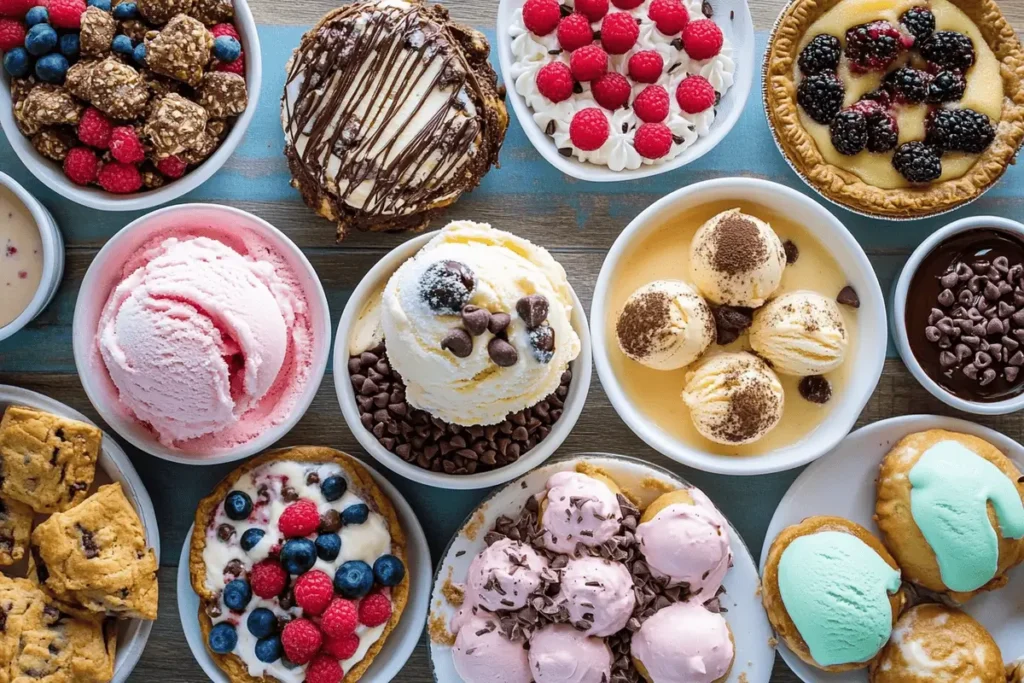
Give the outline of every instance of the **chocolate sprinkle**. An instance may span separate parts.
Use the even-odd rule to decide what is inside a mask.
[[[764,263],[768,256],[768,246],[758,226],[748,218],[736,213],[730,213],[715,225],[712,235],[712,262],[715,269],[729,275],[736,275],[752,271]]]

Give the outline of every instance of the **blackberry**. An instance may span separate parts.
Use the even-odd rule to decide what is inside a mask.
[[[857,110],[848,109],[840,112],[833,120],[830,126],[830,136],[833,145],[838,152],[845,155],[856,155],[864,149],[868,141],[868,126],[866,116]]]
[[[913,35],[918,43],[925,40],[931,36],[935,29],[936,23],[934,15],[928,7],[916,6],[906,11],[900,18],[901,23],[911,35]]]
[[[867,149],[874,153],[884,153],[892,150],[898,145],[899,131],[898,123],[895,118],[887,112],[882,112],[877,115],[868,118],[868,130]]]
[[[945,69],[962,71],[966,71],[975,62],[975,53],[972,40],[967,36],[961,33],[950,31],[939,31],[934,33],[918,47],[920,52],[926,60]]]
[[[988,117],[976,111],[969,109],[952,110],[938,109],[931,113],[926,122],[926,142],[944,152],[963,152],[977,154],[985,150],[995,137],[995,131]]]
[[[914,39],[903,35],[892,23],[885,21],[875,21],[850,28],[846,34],[846,55],[850,60],[852,69],[859,72],[874,71],[884,71],[898,58],[902,51],[912,45]]]
[[[966,80],[962,74],[956,71],[945,70],[936,74],[929,85],[926,102],[933,104],[939,104],[961,100],[966,90]]]
[[[799,57],[798,62],[801,71],[805,76],[823,72],[835,72],[838,67],[842,50],[840,42],[836,37],[829,34],[819,34],[813,38],[809,44],[803,49]]]
[[[904,178],[913,183],[926,183],[936,180],[941,176],[942,170],[941,160],[936,150],[930,146],[919,141],[913,141],[901,145],[896,151],[891,162],[895,168]]]
[[[886,75],[883,82],[885,87],[892,93],[897,102],[914,104],[922,102],[926,99],[932,77],[926,73],[910,67],[902,67]]]
[[[822,124],[828,124],[841,110],[845,94],[845,87],[835,74],[829,73],[822,73],[806,77],[801,82],[798,88],[797,98],[800,105],[813,120]]]

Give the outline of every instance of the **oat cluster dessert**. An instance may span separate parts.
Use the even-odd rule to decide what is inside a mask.
[[[177,179],[205,161],[222,144],[235,120],[248,106],[244,58],[230,0],[89,0],[52,0],[46,5],[21,11],[22,23],[8,18],[0,45],[10,79],[16,125],[42,156],[61,164],[70,181],[83,186],[97,185],[110,193],[125,194],[157,188]]]
[[[693,0],[612,0],[574,0],[561,4],[554,0],[528,0],[515,13],[510,26],[512,57],[511,79],[533,113],[534,122],[552,139],[560,154],[619,171],[671,161],[709,133],[714,125],[718,104],[734,82],[733,49],[713,15],[710,3]]]
[[[281,114],[292,183],[310,208],[338,225],[339,241],[351,230],[399,231],[423,229],[433,215],[476,186],[496,162],[508,124],[504,90],[488,60],[490,46],[482,33],[451,21],[443,5],[426,5],[422,0],[368,0],[346,4],[326,15],[302,40],[289,62]]]

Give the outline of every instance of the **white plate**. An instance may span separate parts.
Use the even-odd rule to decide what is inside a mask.
[[[400,492],[380,474],[365,463],[361,463],[394,506],[400,524],[406,536],[406,563],[410,581],[408,601],[400,620],[369,668],[360,679],[360,683],[388,683],[398,675],[418,643],[425,627],[428,612],[432,562],[425,534],[414,512]],[[199,600],[191,585],[189,564],[190,546],[194,524],[185,537],[179,561],[177,579],[177,599],[181,624],[193,656],[214,683],[231,683],[214,661],[207,650],[198,620]]]
[[[893,445],[908,434],[933,429],[943,429],[975,435],[992,443],[1018,464],[1024,463],[1024,447],[997,431],[959,419],[938,416],[914,415],[880,421],[854,432],[830,453],[807,468],[794,482],[778,506],[767,532],[760,565],[763,570],[771,543],[782,530],[811,516],[829,515],[847,518],[880,535],[872,518],[875,501],[875,480],[882,459]],[[1024,566],[1011,572],[1008,586],[999,591],[982,594],[967,603],[965,610],[990,630],[999,645],[1007,662],[1024,655]],[[862,683],[868,680],[867,669],[840,673],[829,673],[813,668],[802,661],[780,641],[778,648],[785,662],[805,683]]]
[[[542,490],[548,478],[554,473],[573,469],[579,460],[584,459],[605,470],[626,489],[648,496],[642,502],[645,507],[657,496],[650,487],[642,487],[641,482],[650,476],[676,487],[687,485],[685,481],[668,471],[630,457],[598,453],[583,453],[539,468],[491,494],[470,516],[447,548],[436,575],[430,602],[433,606],[432,617],[439,616],[447,625],[456,612],[441,593],[442,587],[449,574],[457,581],[466,577],[471,560],[485,547],[484,535],[501,514],[517,514],[530,496]],[[721,603],[728,611],[724,614],[733,633],[736,649],[736,659],[727,683],[768,683],[774,662],[774,649],[768,644],[773,634],[757,596],[759,577],[753,558],[736,529],[730,524],[731,540],[734,562],[725,579],[726,592],[721,597]],[[461,680],[455,670],[450,647],[430,641],[430,651],[434,679],[440,683],[450,683]],[[472,539],[466,529],[472,526]]]
[[[159,564],[160,552],[160,541],[157,521],[150,497],[128,457],[114,439],[104,433],[98,465],[96,483],[120,482],[127,498],[131,501],[143,524],[147,544],[153,548]],[[127,679],[140,659],[153,627],[153,622],[137,619],[119,621],[114,673],[111,683],[121,683]],[[41,394],[21,388],[7,385],[0,385],[0,414],[11,404],[26,406],[67,418],[94,424],[83,415],[63,404]]]

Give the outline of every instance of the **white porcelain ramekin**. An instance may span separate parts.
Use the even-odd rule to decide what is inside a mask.
[[[892,294],[891,308],[892,312],[891,327],[897,349],[904,363],[918,382],[934,396],[951,407],[969,413],[981,415],[1001,415],[1024,410],[1024,394],[998,402],[975,402],[958,397],[946,390],[928,375],[916,358],[911,348],[906,325],[906,304],[910,285],[922,261],[938,246],[955,235],[975,229],[985,228],[1005,231],[1024,241],[1024,224],[1009,219],[992,216],[972,216],[955,221],[932,233],[911,255],[895,283]]]
[[[379,462],[404,477],[422,484],[447,489],[479,489],[498,485],[522,475],[547,460],[567,438],[580,416],[590,387],[592,356],[590,334],[585,311],[574,291],[571,323],[582,341],[580,355],[569,365],[573,375],[561,417],[552,427],[549,435],[515,462],[492,471],[467,475],[453,475],[430,471],[408,462],[384,448],[362,424],[353,386],[348,378],[347,365],[349,359],[348,346],[354,325],[368,298],[407,260],[417,253],[438,232],[431,232],[412,239],[388,253],[363,278],[350,297],[340,320],[335,340],[334,357],[334,373],[336,393],[347,425],[362,447]]]
[[[876,275],[863,249],[840,221],[814,200],[792,189],[769,181],[753,178],[723,178],[694,184],[668,195],[648,208],[623,230],[606,257],[597,281],[591,315],[595,362],[600,380],[618,414],[634,432],[650,446],[674,460],[705,471],[735,475],[755,475],[791,469],[808,463],[828,452],[849,433],[877,385],[883,369],[887,343],[886,313],[883,296]],[[793,445],[754,456],[731,456],[708,453],[686,444],[649,420],[624,392],[609,360],[609,348],[618,343],[606,334],[608,316],[615,315],[609,301],[610,284],[628,247],[664,222],[665,218],[694,205],[738,199],[759,204],[808,228],[820,243],[828,249],[860,297],[859,337],[845,360],[856,368],[843,394],[833,397],[831,412],[812,432]]]

